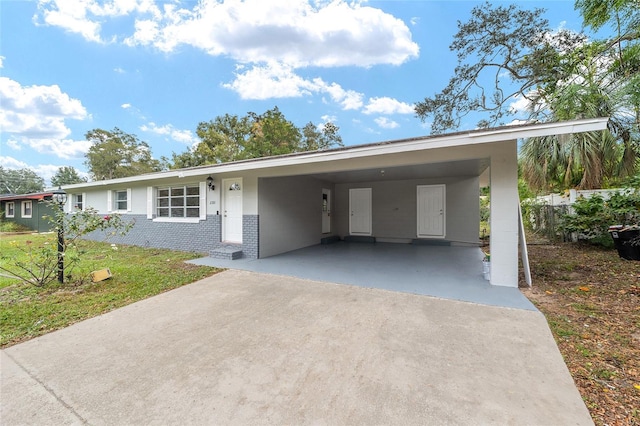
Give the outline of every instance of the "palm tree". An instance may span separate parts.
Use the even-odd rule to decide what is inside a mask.
[[[610,60],[602,52],[592,56],[592,52],[601,52],[602,43],[593,43],[571,53],[577,60],[570,65],[570,78],[556,84],[553,91],[539,90],[533,98],[530,111],[536,115],[547,114],[548,121],[557,121],[584,118],[610,117],[607,130],[599,132],[590,132],[561,137],[551,136],[526,139],[521,148],[520,155],[522,175],[533,190],[558,190],[573,187],[581,189],[593,189],[602,187],[634,174],[638,169],[640,148],[638,134],[638,109],[637,94],[638,88],[634,86],[638,71],[632,79],[620,78],[621,69],[616,60]]]

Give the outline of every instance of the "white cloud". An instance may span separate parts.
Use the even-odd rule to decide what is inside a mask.
[[[530,101],[522,95],[518,95],[513,98],[513,101],[509,105],[509,112],[513,114],[523,113],[527,112],[531,105]]]
[[[233,82],[221,85],[224,87],[233,90],[243,99],[252,99],[261,100],[273,98],[298,97],[311,94],[311,91],[315,91],[315,84],[305,80],[294,73],[291,67],[281,64],[272,62],[262,66],[256,66],[242,73],[236,74],[236,78]]]
[[[41,24],[59,27],[69,32],[81,35],[85,40],[101,43],[115,40],[115,36],[110,36],[105,39],[101,34],[102,30],[102,24],[108,17],[121,17],[140,13],[149,15],[159,19],[162,14],[153,0],[108,0],[101,3],[95,0],[38,0],[38,12],[33,19],[37,24]]]
[[[131,104],[127,103],[125,103],[121,105],[121,108],[126,109],[127,109],[131,108]]]
[[[320,3],[307,0],[257,0],[231,1],[203,0],[199,2],[163,2],[160,7],[152,0],[107,0],[99,4],[96,0],[40,0],[35,21],[62,28],[93,42],[105,42],[118,38],[128,45],[151,45],[164,52],[172,52],[182,45],[194,47],[215,56],[224,55],[243,63],[258,63],[275,60],[296,67],[311,66],[331,67],[338,66],[355,66],[368,67],[379,64],[399,65],[419,55],[419,47],[411,38],[411,32],[403,21],[380,9],[364,5],[361,1],[338,0]],[[126,16],[135,20],[128,36],[106,34],[102,24],[113,18]]]
[[[292,67],[273,62],[262,66],[255,66],[248,70],[237,74],[235,80],[222,86],[237,92],[242,99],[252,99],[261,100],[273,98],[298,97],[314,94],[327,94],[333,102],[338,103],[345,110],[356,110],[363,106],[363,94],[350,90],[346,90],[336,83],[328,83],[318,77],[311,80],[306,80],[294,73]],[[245,68],[239,68],[241,72]]]
[[[123,68],[119,67],[115,67],[117,68],[114,68],[114,72],[118,73],[119,74],[124,74],[126,72]]]
[[[375,119],[374,118],[375,123],[380,127],[386,129],[393,129],[399,127],[398,123],[386,117],[380,117]]]
[[[0,56],[0,68],[3,68],[4,59],[7,59],[4,56]]]
[[[176,129],[173,125],[169,124],[163,126],[159,126],[155,123],[151,122],[147,124],[139,127],[143,131],[165,136],[168,136],[172,139],[183,144],[192,145],[198,141],[190,130],[184,130]]]
[[[130,45],[151,45],[165,52],[172,52],[182,44],[201,49],[214,56],[222,55],[229,56],[242,63],[257,63],[269,61],[278,61],[295,67],[312,66],[330,67],[352,65],[366,67],[378,64],[401,64],[417,56],[419,52],[419,46],[411,40],[411,34],[405,23],[384,11],[355,2],[339,0],[316,6],[308,0],[261,0],[227,1],[203,0],[190,9],[182,9],[174,5],[165,5],[162,16],[136,18],[135,33],[124,41]]]
[[[36,21],[47,25],[56,26],[77,34],[92,42],[118,41],[131,46],[151,46],[163,52],[173,52],[183,46],[199,49],[211,55],[229,57],[238,63],[234,80],[221,86],[234,91],[243,99],[259,100],[317,95],[325,95],[344,110],[360,110],[364,104],[364,94],[346,89],[334,82],[327,82],[319,78],[305,78],[297,71],[302,68],[355,66],[366,68],[380,64],[399,65],[419,56],[419,50],[406,23],[381,9],[367,5],[365,0],[334,0],[330,1],[298,0],[203,0],[196,2],[137,0],[39,0]],[[372,99],[367,107],[366,113],[408,113],[409,105],[389,99],[386,106],[381,105],[385,100]],[[119,26],[119,33],[109,33],[109,19],[118,17],[118,21],[127,25],[126,16],[133,24],[128,28]],[[120,67],[115,72],[124,72]]]
[[[91,142],[84,140],[63,139],[53,138],[27,138],[25,137],[18,140],[21,144],[29,147],[36,152],[43,154],[52,154],[63,159],[78,159],[84,157],[91,146]]]
[[[8,169],[20,169],[30,167],[25,163],[12,157],[6,156],[0,156],[0,163],[2,163],[2,166]]]
[[[22,150],[22,147],[17,140],[13,139],[10,139],[6,141],[7,146],[11,148],[16,151],[18,151]]]
[[[384,114],[388,115],[393,114],[411,114],[415,113],[414,107],[412,105],[387,97],[381,97],[377,98],[370,98],[368,103],[365,107],[363,111],[364,114]]]
[[[23,146],[27,146],[38,152],[52,154],[65,159],[81,157],[88,149],[89,143],[85,141],[76,141],[65,139],[72,132],[66,125],[65,121],[69,119],[86,120],[89,116],[79,100],[71,98],[56,85],[50,86],[23,86],[19,83],[6,77],[0,77],[0,97],[3,101],[3,107],[0,111],[0,128],[9,135],[7,146],[17,150]]]
[[[336,83],[327,84],[321,78],[316,78],[314,81],[321,92],[327,93],[333,101],[341,105],[344,110],[356,110],[362,107],[364,94],[351,90],[346,90]]]
[[[48,184],[51,178],[55,175],[59,168],[65,165],[40,164],[38,165],[30,165],[22,161],[9,156],[0,156],[0,163],[7,169],[17,170],[22,169],[29,169],[44,179]],[[83,177],[88,177],[87,173],[78,170],[79,175]]]

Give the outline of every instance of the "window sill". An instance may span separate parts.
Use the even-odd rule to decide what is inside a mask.
[[[157,217],[153,219],[153,222],[163,222],[182,223],[199,223],[201,220],[198,218],[177,218]]]

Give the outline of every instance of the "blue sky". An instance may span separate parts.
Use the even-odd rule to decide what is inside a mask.
[[[276,106],[300,128],[310,121],[317,125],[331,121],[337,125],[346,146],[430,134],[429,123],[422,123],[414,114],[412,104],[443,89],[453,72],[457,57],[448,48],[457,29],[457,21],[465,22],[479,1],[379,1],[237,0],[167,1],[145,0],[0,0],[0,165],[13,169],[29,167],[48,181],[60,166],[72,166],[85,174],[84,155],[90,147],[84,136],[87,131],[98,128],[110,130],[116,127],[150,144],[154,158],[183,152],[199,141],[194,133],[198,123],[228,113],[242,116],[251,111],[259,114]],[[525,8],[543,7],[552,28],[581,29],[581,19],[571,0],[561,1],[518,1]],[[472,129],[477,120],[469,119],[461,128]]]

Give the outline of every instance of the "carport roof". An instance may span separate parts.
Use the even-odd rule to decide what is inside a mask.
[[[218,173],[247,171],[294,165],[308,164],[407,152],[498,142],[526,138],[605,130],[609,118],[592,118],[550,123],[540,123],[504,126],[495,128],[456,132],[442,135],[433,135],[361,145],[355,145],[321,151],[297,153],[182,169],[146,174],[124,178],[70,185],[66,185],[65,189],[85,188],[122,183],[151,181],[159,179],[192,177]]]

